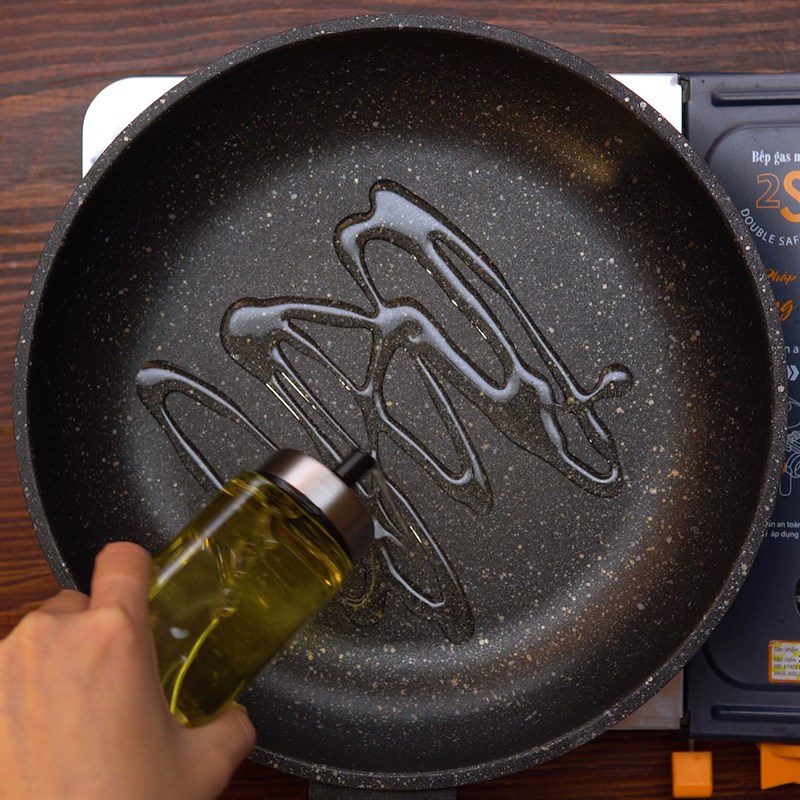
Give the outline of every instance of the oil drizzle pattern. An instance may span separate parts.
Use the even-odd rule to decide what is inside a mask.
[[[332,300],[289,297],[239,299],[229,307],[222,320],[221,337],[226,353],[265,384],[310,436],[323,460],[332,465],[356,441],[304,379],[290,354],[302,354],[330,372],[355,400],[365,427],[370,449],[380,462],[381,438],[386,437],[426,472],[448,496],[477,513],[487,513],[493,505],[491,483],[465,425],[457,414],[453,391],[474,406],[513,444],[550,465],[583,491],[610,498],[622,489],[622,471],[613,437],[594,409],[599,400],[627,394],[634,378],[620,363],[604,367],[590,391],[580,385],[514,295],[500,271],[470,239],[424,201],[397,183],[381,180],[370,189],[370,211],[345,218],[335,229],[334,246],[338,257],[367,300],[364,307]],[[411,612],[437,623],[451,642],[466,641],[475,625],[463,588],[446,556],[408,498],[394,485],[378,474],[368,487],[369,501],[376,516],[380,544],[360,572],[360,580],[342,600],[353,621],[363,625],[381,618],[388,594],[396,589]],[[493,379],[459,345],[421,301],[407,297],[386,299],[380,292],[366,262],[366,247],[381,240],[407,253],[433,278],[450,302],[488,344],[502,371],[500,379]],[[183,433],[165,407],[167,395],[179,391],[251,432],[264,446],[275,447],[271,440],[229,399],[213,387],[172,365],[157,362],[144,366],[136,381],[140,398],[165,431],[191,473],[208,489],[219,485],[219,480],[196,445]],[[458,466],[448,468],[424,441],[393,416],[385,395],[386,378],[394,357],[405,352],[420,378],[457,454]],[[351,379],[302,324],[366,330],[372,343],[364,380]],[[520,347],[485,298],[465,276],[465,269],[512,314],[525,337]],[[564,423],[567,417],[574,419],[601,466],[593,466],[572,452]],[[421,557],[436,586],[417,585],[413,578],[420,570],[407,567]],[[546,373],[528,363],[534,354],[544,365]]]
[[[448,640],[457,643],[469,640],[474,630],[474,618],[459,579],[427,526],[404,494],[377,470],[366,480],[367,490],[358,485],[357,489],[370,508],[376,521],[375,535],[379,545],[358,565],[355,578],[340,596],[340,601],[355,624],[370,625],[379,621],[383,615],[388,594],[393,587],[400,587],[403,604],[415,615],[438,625]],[[164,361],[152,361],[142,366],[137,376],[137,395],[166,434],[187,469],[202,487],[213,493],[222,487],[223,480],[190,437],[184,432],[167,407],[167,399],[174,394],[183,395],[248,431],[267,453],[278,447],[246,414],[236,403],[215,387],[179,367]],[[345,432],[338,452],[331,438],[318,428],[314,428],[313,436],[320,458],[332,468],[341,460],[338,453],[351,450],[357,443]],[[436,577],[436,591],[418,586],[396,564],[400,557],[424,561]]]

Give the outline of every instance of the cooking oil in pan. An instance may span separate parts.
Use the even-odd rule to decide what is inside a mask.
[[[478,514],[489,514],[494,503],[493,482],[482,465],[482,456],[458,410],[463,400],[477,409],[507,441],[553,467],[581,489],[599,497],[615,497],[623,487],[622,463],[612,433],[601,417],[596,404],[628,393],[635,382],[630,369],[618,363],[605,364],[591,388],[582,386],[517,297],[502,272],[469,237],[434,208],[399,184],[381,179],[370,188],[370,210],[343,218],[334,231],[334,250],[365,298],[361,306],[327,298],[278,297],[238,299],[227,309],[220,328],[222,343],[230,358],[265,384],[322,451],[333,449],[337,440],[330,430],[348,435],[332,407],[303,374],[311,362],[333,375],[359,409],[373,453],[388,439],[418,465],[447,496]],[[388,592],[399,591],[406,607],[419,617],[435,622],[453,644],[467,641],[474,632],[474,616],[456,570],[436,538],[434,519],[427,522],[417,513],[412,499],[390,484],[376,484],[373,503],[381,530],[381,553],[365,565],[364,593],[340,599],[356,624],[373,624],[383,613]],[[137,375],[138,396],[172,442],[190,473],[211,490],[221,483],[190,436],[176,435],[177,424],[166,407],[168,395],[177,391],[243,427],[269,446],[268,436],[217,388],[172,364],[151,361]],[[385,297],[376,284],[366,245],[382,241],[409,255],[492,352],[502,374],[492,377],[457,341],[421,281],[419,297]],[[428,440],[424,420],[420,430],[410,430],[391,413],[386,390],[397,355],[410,363],[425,386],[436,416],[446,430],[459,461],[453,467],[444,464]],[[371,337],[368,369],[359,376],[349,375],[315,332],[325,328],[366,331]],[[423,589],[415,584],[415,570],[407,568],[415,555],[435,574],[435,586]],[[298,353],[306,359],[302,368],[294,358]],[[406,567],[395,556],[404,553]]]
[[[371,542],[371,522],[348,485],[360,475],[338,477],[314,460],[293,451],[280,451],[273,463],[292,461],[286,479],[259,472],[244,472],[226,483],[211,503],[154,559],[149,601],[160,675],[171,712],[186,724],[201,724],[216,714],[225,704],[235,699],[250,679],[282,650],[301,626],[334,597],[353,568],[353,559]],[[340,521],[349,519],[349,527],[339,531],[314,500],[314,485],[305,494],[292,485],[316,472],[341,494],[333,511]],[[371,465],[371,459],[362,455],[361,473]]]

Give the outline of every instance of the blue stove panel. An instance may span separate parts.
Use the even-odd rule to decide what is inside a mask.
[[[775,510],[754,566],[729,612],[685,671],[685,725],[691,737],[732,737],[776,741],[800,741],[800,75],[743,75],[709,74],[684,77],[684,131],[697,151],[703,155],[727,189],[751,231],[770,277],[785,337],[789,376],[789,421],[787,457]]]

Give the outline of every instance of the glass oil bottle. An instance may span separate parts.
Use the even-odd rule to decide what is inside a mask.
[[[225,704],[235,699],[247,683],[286,646],[298,629],[334,597],[353,568],[353,562],[368,549],[373,540],[373,523],[352,487],[374,464],[371,457],[357,450],[333,471],[314,459],[294,450],[280,450],[257,471],[241,473],[226,483],[212,501],[154,559],[149,595],[151,625],[155,639],[160,676],[171,711],[183,724],[199,725],[213,717]]]

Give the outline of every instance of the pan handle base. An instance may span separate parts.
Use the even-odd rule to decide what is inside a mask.
[[[382,790],[360,789],[310,781],[308,795],[309,800],[457,800],[458,792],[457,787],[432,790],[399,790]]]

